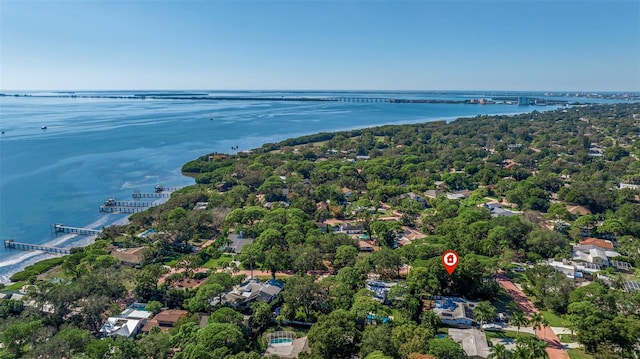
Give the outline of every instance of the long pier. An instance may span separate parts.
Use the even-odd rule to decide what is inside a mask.
[[[14,249],[23,250],[27,251],[38,250],[49,253],[58,254],[70,254],[70,250],[68,249],[56,247],[37,245],[27,243],[19,242],[10,239],[8,240],[4,240],[4,247],[10,249]]]
[[[125,201],[117,200],[113,198],[110,198],[105,201],[103,206],[112,207],[110,206],[116,207],[114,206],[125,207],[149,207],[153,205],[151,202],[128,201]]]
[[[142,212],[148,209],[150,207],[138,207],[116,206],[107,206],[103,205],[99,207],[99,211],[105,213],[135,213]]]
[[[66,226],[62,224],[55,224],[51,226],[53,231],[56,235],[59,233],[70,233],[82,235],[95,236],[99,235],[101,232],[101,230],[92,229]]]
[[[158,192],[148,193],[136,191],[132,193],[132,197],[133,199],[154,198],[170,198],[171,194],[170,192]]]
[[[141,212],[154,205],[150,202],[128,201],[120,201],[113,198],[110,198],[105,201],[103,205],[99,206],[99,212],[110,213],[134,213]]]

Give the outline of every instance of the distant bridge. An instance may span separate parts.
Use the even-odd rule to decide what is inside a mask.
[[[382,97],[330,96],[332,97],[276,96],[209,96],[205,94],[187,94],[183,95],[177,94],[162,95],[154,94],[138,94],[126,96],[124,95],[93,95],[61,94],[53,97],[69,98],[98,98],[139,100],[150,99],[177,100],[212,101],[276,101],[299,102],[339,102],[362,103],[384,103],[407,104],[492,104],[490,103],[482,103],[468,99],[461,100],[443,99],[398,98]],[[516,105],[523,102],[525,98],[498,96],[483,96],[478,93],[478,98],[491,98],[496,102]],[[546,101],[542,99],[531,97],[527,97],[527,103],[541,105],[562,104],[566,104],[566,101]],[[52,97],[52,96],[29,95],[29,97]],[[511,101],[507,102],[503,100],[507,98]]]

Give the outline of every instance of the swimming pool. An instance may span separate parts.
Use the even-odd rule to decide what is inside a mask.
[[[289,338],[278,338],[276,339],[272,339],[269,344],[271,345],[278,344],[287,344],[292,343],[293,339]]]

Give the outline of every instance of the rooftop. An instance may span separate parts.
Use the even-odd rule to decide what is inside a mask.
[[[468,357],[474,357],[487,358],[489,354],[490,350],[488,346],[486,337],[484,332],[476,329],[460,329],[450,328],[448,334],[452,339],[460,344]]]

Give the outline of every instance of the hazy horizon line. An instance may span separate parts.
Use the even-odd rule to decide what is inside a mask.
[[[93,89],[0,89],[0,93],[9,92],[92,92],[123,91],[156,91],[160,92],[173,91],[202,91],[213,92],[217,91],[240,92],[256,91],[261,92],[544,92],[581,93],[629,93],[640,94],[640,90],[592,90],[564,89],[526,90],[504,89],[288,89],[284,88],[258,89],[216,88],[145,88]]]

